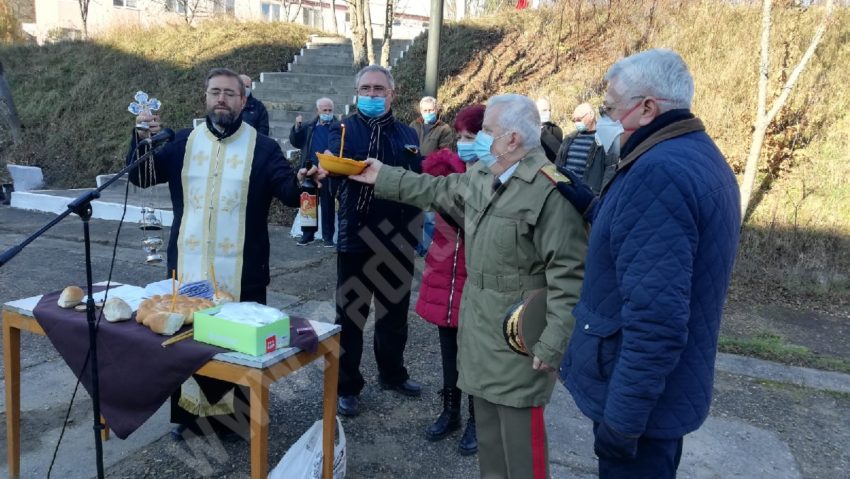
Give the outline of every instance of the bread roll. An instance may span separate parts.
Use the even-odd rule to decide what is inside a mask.
[[[132,309],[122,298],[108,298],[103,309],[104,316],[108,322],[116,322],[129,320],[132,315]]]
[[[147,325],[153,332],[163,335],[172,335],[183,326],[185,318],[182,313],[174,312],[158,312],[151,315],[146,319]]]
[[[85,295],[84,291],[79,286],[67,286],[62,292],[57,302],[58,306],[62,308],[72,308],[81,303],[83,298]]]

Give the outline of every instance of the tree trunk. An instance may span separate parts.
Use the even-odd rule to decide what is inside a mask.
[[[2,63],[0,61],[0,132],[5,129],[8,124],[9,131],[13,144],[18,143],[21,138],[21,127],[19,119],[8,83],[6,82]]]
[[[376,63],[372,25],[370,9],[370,0],[362,0],[363,6],[365,30],[366,34],[366,45],[368,61],[369,64],[374,64]]]
[[[339,33],[337,20],[336,13],[336,0],[330,0],[333,29],[334,33],[338,35]]]
[[[762,34],[761,41],[760,72],[756,119],[752,142],[745,168],[744,176],[741,186],[741,216],[742,224],[746,221],[758,169],[758,166],[765,135],[771,123],[788,99],[800,75],[815,52],[825,33],[833,12],[833,0],[827,0],[824,17],[815,33],[809,46],[800,61],[786,81],[780,93],[769,111],[766,111],[769,63],[769,37],[771,25],[771,0],[763,0]]]
[[[390,65],[392,31],[394,19],[394,0],[387,0],[384,37],[382,46],[381,57],[381,65],[389,69]]]
[[[88,40],[87,21],[90,0],[78,0],[79,5],[80,9],[83,33],[83,38]]]
[[[350,5],[354,10],[349,16],[350,26],[352,33],[353,68],[357,70],[367,65],[368,61],[366,51],[366,39],[363,10],[363,3],[368,0],[353,0]]]

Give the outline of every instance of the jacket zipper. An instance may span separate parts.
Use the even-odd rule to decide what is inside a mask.
[[[450,287],[450,291],[448,305],[448,316],[447,320],[449,327],[452,324],[453,298],[455,290],[456,275],[457,267],[457,261],[459,253],[459,243],[461,231],[458,227],[456,234],[455,249],[453,259],[452,277]]]

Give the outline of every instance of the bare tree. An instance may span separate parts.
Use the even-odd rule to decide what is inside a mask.
[[[87,23],[89,7],[90,0],[78,0],[78,4],[80,9],[83,31],[83,37],[87,39],[88,37]]]
[[[330,0],[330,4],[331,14],[333,25],[333,30],[335,34],[339,34],[338,23],[337,25],[336,8],[336,0]]]
[[[287,21],[294,22],[298,17],[301,11],[303,4],[303,0],[297,0],[297,2],[294,0],[284,0],[285,14]],[[293,6],[297,6],[292,15],[290,17],[290,11]]]
[[[349,5],[353,10],[349,16],[350,28],[352,32],[352,42],[353,64],[353,69],[359,69],[368,64],[368,60],[366,50],[366,34],[364,16],[364,4],[369,0],[350,0]]]
[[[391,44],[393,23],[394,21],[394,0],[387,0],[385,20],[385,27],[380,62],[383,67],[390,67]]]
[[[771,123],[787,101],[800,75],[815,52],[825,33],[830,22],[833,11],[833,0],[826,0],[824,16],[811,41],[808,48],[791,74],[787,79],[778,96],[768,111],[767,106],[769,63],[769,40],[772,21],[771,16],[772,0],[763,0],[761,47],[757,108],[753,137],[745,168],[744,177],[741,187],[741,214],[742,222],[746,221],[746,216],[752,195],[760,156],[766,133]]]
[[[367,56],[369,64],[376,64],[375,58],[373,33],[369,0],[362,0],[363,6],[363,12],[366,36],[366,40]]]

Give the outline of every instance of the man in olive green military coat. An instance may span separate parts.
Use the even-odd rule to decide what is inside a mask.
[[[465,173],[439,177],[420,175],[407,170],[383,166],[376,160],[367,160],[368,168],[352,179],[375,185],[376,196],[434,210],[452,217],[465,230],[468,279],[463,293],[459,321],[458,388],[474,396],[478,428],[480,469],[482,478],[548,478],[548,451],[542,412],[554,387],[554,368],[559,364],[575,322],[571,312],[580,294],[586,248],[586,230],[580,214],[556,191],[554,182],[561,181],[540,147],[539,115],[533,101],[522,95],[504,95],[489,99],[481,132],[475,140],[479,160]],[[520,299],[539,288],[547,289],[546,325],[538,342],[531,347],[529,357],[510,350],[501,327],[506,311]]]

